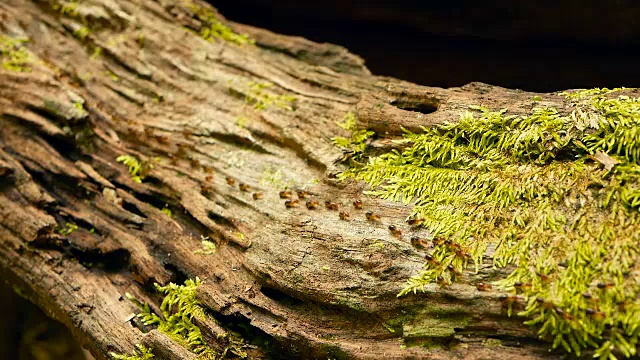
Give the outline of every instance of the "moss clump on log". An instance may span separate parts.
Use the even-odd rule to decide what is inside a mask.
[[[27,50],[21,45],[28,41],[25,39],[18,39],[9,37],[5,35],[0,35],[0,63],[3,68],[10,71],[19,72],[24,72],[32,70],[29,65],[33,60],[33,58]]]
[[[183,346],[193,353],[198,355],[198,359],[208,359],[212,360],[226,357],[228,352],[238,358],[247,358],[246,352],[242,351],[243,344],[241,339],[235,338],[235,335],[221,334],[217,337],[226,337],[230,345],[221,352],[217,351],[209,346],[200,328],[196,321],[205,321],[207,317],[205,309],[196,298],[196,290],[201,284],[201,280],[197,276],[194,280],[187,280],[184,285],[170,283],[166,286],[155,285],[157,290],[165,295],[160,308],[161,312],[160,316],[153,313],[148,304],[142,304],[129,295],[129,299],[139,307],[141,311],[138,315],[145,325],[154,325],[161,332],[167,335],[177,343]]]
[[[366,181],[372,188],[369,195],[414,204],[412,218],[430,231],[433,249],[420,273],[410,278],[401,295],[422,290],[426,285],[436,282],[446,286],[455,281],[474,263],[478,265],[484,256],[491,256],[495,267],[513,266],[513,270],[508,277],[497,282],[498,287],[513,293],[505,297],[510,312],[515,302],[523,302],[524,310],[518,314],[531,319],[526,323],[538,326],[540,336],[579,355],[586,348],[595,349],[594,355],[612,359],[616,353],[628,357],[635,355],[640,332],[639,236],[640,232],[640,99],[624,96],[624,89],[595,89],[563,93],[575,110],[569,114],[561,114],[554,108],[536,107],[526,116],[510,116],[506,109],[495,111],[475,106],[457,122],[423,129],[422,133],[407,132],[399,143],[402,148],[371,159],[363,166],[350,168],[341,174],[341,179],[354,178]]]
[[[154,354],[150,351],[152,350],[143,345],[138,344],[136,350],[133,355],[119,354],[112,353],[111,355],[113,359],[118,360],[150,360],[155,358]]]

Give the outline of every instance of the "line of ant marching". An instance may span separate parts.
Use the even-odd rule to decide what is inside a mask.
[[[278,193],[280,199],[284,200],[284,206],[288,209],[307,207],[305,208],[310,211],[316,211],[323,207],[317,195],[304,190],[283,190]],[[472,255],[463,248],[460,244],[454,243],[450,240],[439,239],[435,239],[431,242],[419,236],[412,236],[409,243],[415,248],[419,250],[426,251],[440,245],[444,245],[449,250],[457,256],[465,261],[471,261]],[[449,273],[451,279],[459,279],[463,274],[451,264],[442,264],[434,258],[432,254],[426,253],[425,258],[426,262],[431,266],[435,268],[441,268]],[[352,215],[348,212],[344,205],[331,200],[324,200],[324,208],[329,211],[334,211],[338,213],[338,218],[342,221],[349,221],[353,219]],[[381,216],[367,209],[363,215],[367,222],[374,224],[381,224],[382,220]],[[387,228],[392,236],[397,239],[402,240],[404,237],[403,231],[397,226],[391,223]],[[424,223],[424,219],[417,217],[406,220],[412,231],[417,231],[420,226]],[[348,206],[360,214],[364,208],[364,204],[362,200],[355,200]],[[239,183],[237,188],[242,192],[251,192],[250,187],[243,183]],[[259,200],[263,198],[263,192],[256,191],[252,193],[253,200]],[[236,180],[227,176],[226,181],[229,186],[236,187]],[[490,289],[490,285],[484,285],[477,288],[482,291],[486,291]],[[443,278],[441,280],[442,285],[447,285]]]
[[[414,234],[410,239],[410,243],[415,249],[426,252],[424,256],[426,264],[431,267],[448,273],[451,280],[459,279],[463,274],[450,262],[441,262],[436,259],[434,251],[442,246],[456,257],[466,262],[472,260],[471,254],[459,244],[447,239],[437,238],[430,241]],[[370,224],[382,224],[382,219],[380,215],[365,209],[363,201],[358,199],[353,201],[349,205],[341,204],[331,200],[326,200],[323,204],[325,209],[337,213],[340,221],[350,221],[354,219],[350,211],[363,216]],[[171,165],[177,166],[179,159],[186,159],[192,169],[203,169],[205,177],[205,183],[202,187],[202,194],[213,193],[214,167],[206,166],[188,155],[188,150],[192,150],[193,144],[178,144],[176,153],[169,155]],[[308,211],[316,211],[324,207],[316,195],[304,190],[281,190],[278,195],[284,202],[284,206],[288,209],[300,208],[304,206]],[[232,177],[228,176],[225,179],[228,186],[236,187],[240,192],[250,194],[254,202],[264,199],[264,193],[245,183],[240,183]],[[426,221],[418,216],[405,221],[411,230],[415,232]],[[387,226],[390,235],[401,240],[405,237],[400,227],[392,224]],[[489,283],[480,282],[475,284],[477,291],[492,291],[494,287]],[[168,137],[155,135],[152,131],[145,131],[145,136],[154,138],[160,143],[167,143]],[[514,294],[507,297],[506,302],[520,302],[519,296]],[[450,285],[443,277],[439,275],[438,282],[442,285]],[[182,133],[187,140],[192,133],[187,131]],[[595,309],[593,314],[600,315]],[[520,289],[515,289],[517,294]],[[431,253],[427,252],[433,248]]]

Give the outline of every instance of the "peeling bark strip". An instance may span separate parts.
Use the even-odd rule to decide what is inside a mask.
[[[25,39],[3,50],[0,77],[0,270],[10,281],[55,318],[61,320],[98,359],[109,359],[109,353],[133,353],[136,344],[145,344],[162,357],[188,359],[193,357],[170,339],[141,325],[132,315],[138,310],[123,296],[126,292],[158,311],[160,297],[151,286],[198,277],[204,280],[196,295],[205,308],[209,319],[198,325],[214,350],[222,347],[216,334],[234,330],[256,345],[246,348],[249,358],[351,359],[466,358],[548,358],[548,344],[540,343],[520,319],[508,318],[496,291],[480,292],[471,283],[491,280],[501,275],[488,264],[478,274],[447,289],[432,288],[427,295],[396,298],[408,277],[419,271],[424,258],[409,242],[393,235],[388,225],[402,225],[410,210],[397,204],[364,197],[359,183],[337,184],[334,179],[342,154],[329,139],[347,133],[335,125],[350,111],[355,112],[359,127],[376,131],[373,148],[388,148],[404,127],[410,129],[456,120],[470,104],[509,109],[514,114],[529,112],[533,94],[476,84],[449,90],[425,87],[371,75],[358,57],[337,46],[315,43],[229,22],[201,1],[127,0],[42,1],[10,0],[0,3],[0,33],[10,39]],[[255,40],[255,44],[239,45],[214,36],[227,34],[211,19]],[[543,103],[563,110],[563,97],[541,94]],[[215,250],[201,251],[203,238],[216,244]],[[130,160],[126,167],[115,160],[124,155]]]

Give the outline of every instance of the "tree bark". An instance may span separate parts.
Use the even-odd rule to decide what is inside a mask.
[[[212,319],[200,326],[216,348],[216,334],[241,327],[247,340],[260,339],[250,350],[249,358],[349,359],[486,358],[549,358],[549,344],[541,342],[517,317],[508,317],[496,291],[479,292],[473,283],[491,280],[503,274],[486,261],[479,274],[468,273],[462,282],[445,289],[434,286],[424,293],[397,298],[407,279],[421,268],[424,254],[386,232],[386,224],[402,224],[410,209],[405,206],[364,196],[362,183],[336,181],[343,153],[332,144],[331,137],[347,134],[335,124],[352,110],[360,127],[374,130],[378,136],[370,145],[372,151],[391,148],[404,127],[410,130],[456,120],[470,104],[509,109],[511,113],[529,112],[533,95],[541,95],[541,103],[561,109],[566,107],[561,96],[510,90],[477,83],[450,89],[433,88],[371,75],[360,58],[338,46],[318,43],[226,21],[205,3],[162,0],[88,0],[76,3],[71,12],[62,11],[60,1],[10,0],[0,3],[0,33],[30,39],[24,46],[32,56],[28,71],[0,70],[0,274],[52,317],[61,321],[97,359],[109,359],[109,352],[132,353],[135,344],[145,343],[167,358],[193,357],[158,331],[151,331],[133,318],[138,309],[123,296],[127,293],[157,309],[160,299],[153,286],[198,277],[204,280],[197,293]],[[192,6],[213,10],[218,19],[255,40],[255,45],[237,45],[221,40],[208,41],[197,35],[204,26]],[[336,201],[351,213],[352,221],[339,221],[336,211],[285,207],[278,193],[286,188],[304,188],[322,204],[325,199]],[[130,155],[142,161],[144,179],[138,184],[116,157]],[[207,237],[218,245],[215,254],[195,253]],[[382,216],[384,225],[371,225],[363,216],[369,208]],[[291,111],[277,101],[279,95],[295,96]],[[366,209],[356,210],[349,204],[361,198]],[[265,109],[255,109],[265,93],[269,94]],[[250,82],[274,85],[257,92]],[[249,191],[240,191],[238,184],[247,184]],[[262,198],[253,200],[254,192],[262,192]]]

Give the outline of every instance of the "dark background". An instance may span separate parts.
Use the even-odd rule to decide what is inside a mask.
[[[604,87],[639,87],[640,46],[640,0],[616,0],[546,1],[526,0],[467,1],[389,0],[364,1],[314,0],[227,0],[211,2],[227,19],[268,29],[279,33],[302,36],[318,42],[329,42],[344,46],[364,58],[368,67],[374,74],[392,76],[424,85],[447,87],[460,86],[472,81],[479,81],[501,86],[541,92],[575,88]]]

